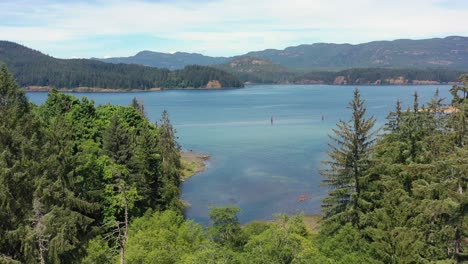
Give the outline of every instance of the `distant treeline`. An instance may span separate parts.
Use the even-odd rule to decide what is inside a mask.
[[[218,80],[223,87],[243,87],[242,82],[232,75],[221,70],[205,66],[187,66],[183,69],[174,71],[166,69],[160,69],[138,65],[120,64],[113,64],[87,59],[57,59],[12,42],[0,41],[0,61],[8,66],[20,86],[24,87],[31,86],[48,86],[60,88],[92,87],[122,89],[147,89],[156,87],[165,88],[184,88],[188,87],[197,88],[203,87],[211,80]]]
[[[410,83],[413,81],[433,81],[441,83],[456,82],[462,73],[461,71],[450,70],[446,69],[427,69],[423,70],[417,69],[397,69],[375,68],[358,68],[354,69],[349,69],[337,72],[311,72],[303,74],[299,74],[295,76],[294,82],[299,82],[302,80],[315,80],[330,84],[334,83],[337,77],[343,76],[347,84],[392,84],[394,80],[402,77],[406,82]]]
[[[442,83],[457,82],[460,75],[465,72],[448,69],[402,69],[380,68],[354,68],[338,71],[296,71],[268,61],[255,58],[248,57],[237,59],[228,63],[212,66],[227,72],[231,73],[245,83],[245,82],[265,84],[269,83],[286,84],[284,83],[307,84],[349,84],[353,85],[382,84],[409,84]]]

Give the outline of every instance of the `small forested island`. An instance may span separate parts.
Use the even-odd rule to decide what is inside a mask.
[[[163,112],[160,121],[154,124],[145,117],[143,105],[135,100],[126,107],[107,104],[97,106],[84,96],[81,100],[53,89],[44,105],[31,104],[6,67],[1,67],[0,76],[0,263],[327,263],[460,263],[468,261],[468,223],[466,219],[468,208],[468,75],[461,76],[463,85],[452,87],[451,107],[459,110],[444,114],[442,100],[436,93],[430,102],[422,104],[415,93],[413,108],[403,110],[399,101],[381,132],[375,126],[375,119],[367,115],[365,104],[357,88],[349,105],[353,116],[339,122],[331,138],[329,157],[324,163],[328,166],[322,172],[325,184],[329,186],[329,194],[323,201],[323,215],[318,234],[307,227],[303,215],[276,215],[274,221],[240,224],[236,216],[240,209],[232,206],[212,208],[210,213],[211,225],[206,227],[184,218],[184,203],[180,200],[181,164],[180,150],[167,112]]]
[[[232,75],[221,70],[206,66],[189,65],[184,68],[173,71],[132,64],[113,64],[87,59],[57,59],[13,42],[5,41],[0,41],[0,62],[6,64],[14,76],[20,87],[24,87],[32,91],[49,91],[54,88],[63,89],[68,91],[91,92],[96,91],[100,92],[105,91],[117,92],[122,91],[145,91],[176,88],[212,88],[243,87],[243,83]]]

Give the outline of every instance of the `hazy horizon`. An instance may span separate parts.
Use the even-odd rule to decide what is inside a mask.
[[[468,30],[465,26],[468,22],[468,2],[461,0],[372,1],[368,0],[342,1],[336,0],[296,1],[287,3],[279,0],[260,1],[232,0],[204,0],[200,1],[186,0],[145,0],[131,1],[109,0],[75,0],[66,2],[55,0],[25,0],[15,1],[7,0],[0,2],[0,39],[13,41],[58,58],[123,57],[134,55],[140,51],[145,50],[168,53],[180,52],[197,53],[210,56],[235,56],[251,51],[270,49],[282,49],[303,44],[324,43],[344,43],[357,44],[381,40],[441,38],[448,36],[468,36]]]

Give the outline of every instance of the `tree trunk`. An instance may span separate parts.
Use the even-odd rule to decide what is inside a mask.
[[[126,193],[126,187],[124,184],[123,188],[123,192],[125,205],[124,220],[124,226],[123,235],[121,241],[121,242],[120,263],[123,264],[125,263],[125,251],[126,243],[128,239],[128,201]]]
[[[33,202],[33,209],[35,214],[34,217],[35,226],[34,227],[34,231],[37,238],[37,243],[39,250],[39,256],[40,264],[45,264],[46,262],[46,254],[48,249],[47,246],[47,240],[44,235],[46,230],[46,227],[43,222],[43,206],[39,199],[35,199]]]

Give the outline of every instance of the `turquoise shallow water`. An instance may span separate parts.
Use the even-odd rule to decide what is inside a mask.
[[[98,104],[111,103],[121,105],[129,105],[133,96],[143,100],[148,117],[153,121],[158,120],[163,108],[168,110],[181,144],[183,148],[210,154],[212,157],[207,170],[191,178],[182,185],[182,196],[191,206],[186,212],[187,217],[202,223],[207,223],[209,206],[225,205],[229,204],[241,207],[240,222],[263,219],[271,219],[274,213],[296,213],[300,212],[315,214],[320,212],[320,202],[326,193],[326,188],[321,185],[321,177],[317,170],[320,166],[320,160],[326,159],[327,136],[340,118],[349,119],[350,113],[346,107],[351,98],[354,87],[348,86],[313,85],[260,85],[247,87],[243,89],[221,90],[174,90],[161,92],[131,93],[87,93],[73,94],[78,97],[85,96],[92,99]],[[393,110],[397,99],[403,100],[403,106],[412,106],[412,94],[417,90],[422,102],[428,101],[438,87],[442,96],[449,98],[449,86],[363,86],[359,88],[367,104],[368,113],[377,117],[379,125],[385,124],[385,117],[389,111]],[[47,93],[28,93],[28,97],[35,103],[44,103]],[[306,195],[311,198],[301,202],[297,201],[300,195]],[[270,125],[270,119],[273,115],[274,125]]]

